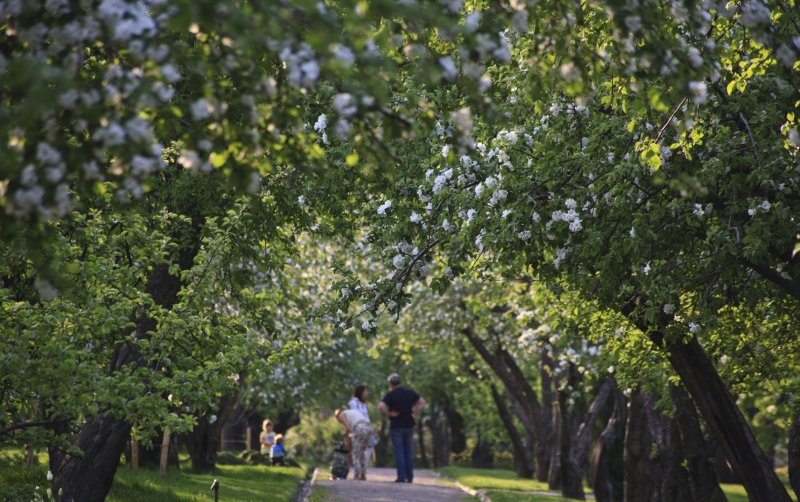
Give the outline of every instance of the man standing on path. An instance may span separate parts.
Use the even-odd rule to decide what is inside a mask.
[[[415,416],[419,415],[425,404],[425,400],[412,390],[401,386],[399,374],[393,373],[388,379],[391,390],[384,396],[378,406],[380,412],[390,417],[390,435],[394,452],[397,474],[396,482],[413,482],[413,437],[415,422]]]

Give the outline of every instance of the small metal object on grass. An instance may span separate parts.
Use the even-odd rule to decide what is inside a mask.
[[[218,479],[214,479],[214,480],[210,488],[210,489],[214,491],[214,498],[215,502],[218,502],[219,488],[219,483]]]

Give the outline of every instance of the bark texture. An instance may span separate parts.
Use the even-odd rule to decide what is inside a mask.
[[[585,496],[583,488],[583,482],[594,425],[602,408],[607,401],[614,387],[612,378],[606,378],[600,384],[583,420],[574,432],[570,430],[562,434],[561,472],[562,476],[562,496],[569,498],[584,500]],[[563,392],[560,401],[563,408],[566,398]],[[572,425],[562,421],[562,428],[568,427]]]
[[[591,456],[591,468],[589,478],[597,502],[622,502],[624,493],[623,455],[624,451],[624,429],[626,418],[626,405],[624,397],[617,387],[613,391],[614,408],[611,415],[596,444]]]
[[[797,497],[800,498],[800,409],[794,418],[790,431],[788,449],[788,458],[789,478],[791,486]]]
[[[529,479],[533,477],[533,471],[527,456],[525,445],[522,438],[519,433],[512,414],[507,405],[503,397],[495,386],[491,384],[491,391],[500,419],[504,426],[507,435],[512,445],[515,470],[518,476],[522,478]]]
[[[711,362],[695,338],[686,343],[670,343],[666,347],[670,363],[677,372],[712,434],[718,441],[733,470],[741,480],[749,497],[752,502],[790,502],[791,498],[771,467],[768,459],[761,449],[729,391]],[[655,342],[663,346],[663,340],[657,337]]]

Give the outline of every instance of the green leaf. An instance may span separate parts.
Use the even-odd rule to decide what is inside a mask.
[[[210,159],[211,165],[215,168],[219,168],[223,166],[227,162],[228,156],[227,152],[218,153],[214,152],[210,154]]]

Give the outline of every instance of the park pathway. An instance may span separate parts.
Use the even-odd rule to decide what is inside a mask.
[[[415,470],[414,484],[393,483],[397,473],[394,469],[378,468],[370,468],[367,474],[368,482],[349,480],[339,481],[317,480],[312,491],[314,497],[322,496],[321,500],[325,502],[349,502],[353,501],[376,502],[462,502],[469,500],[469,496],[451,483],[441,478],[431,471],[423,470]]]

